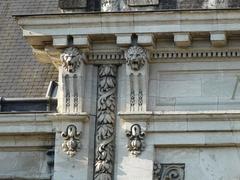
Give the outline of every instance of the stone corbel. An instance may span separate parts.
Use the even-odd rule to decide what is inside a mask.
[[[225,32],[211,32],[210,34],[210,38],[212,46],[217,47],[221,47],[226,45],[227,43],[227,37]]]
[[[191,44],[191,37],[190,33],[174,33],[174,42],[177,47],[185,48],[190,46]]]
[[[140,112],[144,111],[145,112],[147,108],[147,104],[148,84],[148,70],[149,52],[145,49],[143,47],[136,45],[134,45],[130,47],[125,51],[126,67],[126,73],[127,77],[126,84],[127,90],[126,111],[136,112]]]
[[[62,64],[59,68],[59,83],[58,104],[58,111],[61,113],[78,113],[83,111],[84,92],[85,84],[85,63],[86,58],[84,54],[79,49],[75,47],[69,47],[71,48],[66,48],[62,54],[61,53],[60,57]]]

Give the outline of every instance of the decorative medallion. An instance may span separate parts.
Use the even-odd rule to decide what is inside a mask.
[[[141,127],[139,124],[135,124],[131,126],[130,131],[126,131],[126,134],[128,138],[129,136],[129,140],[127,148],[128,148],[128,149],[131,153],[131,154],[136,156],[140,154],[144,150],[145,146],[144,139],[145,134],[146,133],[142,132]]]
[[[111,180],[113,177],[114,152],[114,138],[115,132],[114,128],[115,124],[116,99],[116,81],[117,67],[114,65],[100,65],[99,68],[98,94],[99,94],[98,98],[97,107],[97,116],[96,139],[96,144],[95,167],[95,171],[94,180]]]
[[[131,46],[126,52],[125,50],[125,58],[127,62],[127,66],[128,65],[130,66],[132,70],[137,71],[141,69],[144,65],[148,59],[147,51],[143,48],[139,46],[133,45],[135,46]]]
[[[157,162],[154,162],[153,170],[153,174],[154,180],[184,180],[185,176],[185,164],[161,164]]]
[[[74,73],[79,66],[80,68],[81,61],[86,58],[85,57],[82,53],[81,55],[80,51],[77,48],[71,47],[69,48],[68,48],[61,54],[60,58],[62,62],[62,65],[65,69],[66,70],[71,73]]]
[[[63,141],[62,146],[63,151],[67,154],[72,157],[73,156],[76,154],[78,147],[80,139],[80,133],[77,132],[77,127],[74,125],[69,125],[68,127],[67,125],[66,131],[61,133],[61,135],[64,139],[64,143]]]

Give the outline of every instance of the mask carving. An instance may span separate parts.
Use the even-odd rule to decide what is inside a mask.
[[[147,51],[141,47],[134,45],[136,46],[132,46],[126,51],[125,52],[125,58],[127,62],[127,63],[131,68],[132,70],[137,71],[141,69],[144,65],[148,58],[147,53]]]

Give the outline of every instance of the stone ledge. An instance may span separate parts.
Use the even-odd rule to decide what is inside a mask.
[[[80,121],[85,122],[89,120],[89,114],[87,112],[84,112],[80,113],[70,113],[72,114],[66,113],[53,113],[49,115],[48,116],[49,120],[55,121],[59,120],[64,121],[64,120],[69,121]]]
[[[240,110],[229,110],[225,111],[156,111],[136,112],[118,112],[118,115],[124,120],[129,121],[127,120],[140,121],[163,121],[168,120],[183,121],[181,120],[188,121],[213,121],[217,120],[226,121],[230,120],[233,121],[239,121],[240,117]]]

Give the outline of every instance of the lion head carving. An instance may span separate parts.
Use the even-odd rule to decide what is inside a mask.
[[[136,46],[132,46],[126,51],[125,52],[125,58],[127,62],[127,63],[131,68],[131,69],[136,71],[141,69],[144,65],[148,58],[146,50],[140,47],[135,45]]]
[[[69,72],[71,73],[75,72],[78,67],[80,67],[81,61],[82,59],[83,61],[84,57],[77,48],[69,47],[71,48],[67,48],[61,55],[60,58],[62,62],[62,66]]]

